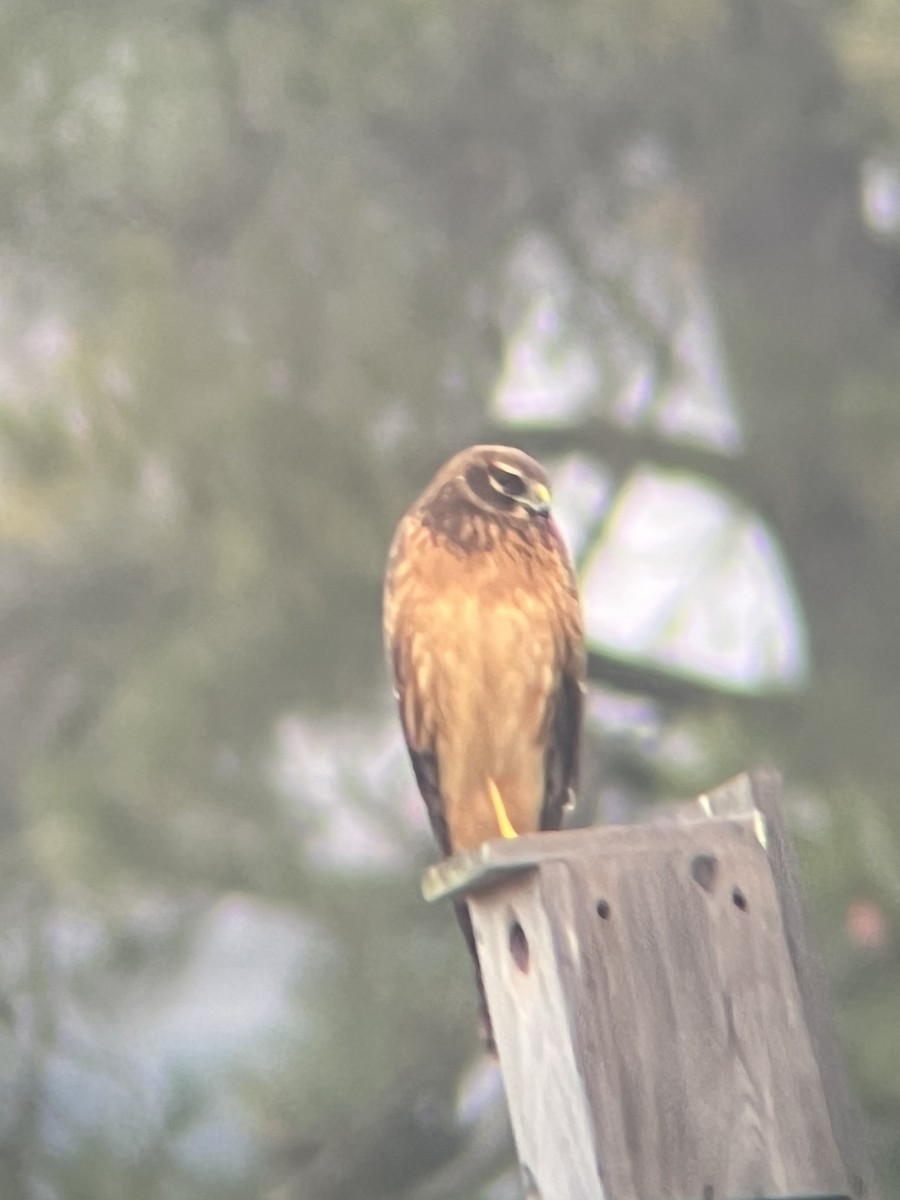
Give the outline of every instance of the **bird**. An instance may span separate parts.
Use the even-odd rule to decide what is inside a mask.
[[[506,446],[477,444],[450,458],[399,522],[389,549],[383,608],[385,645],[405,742],[436,841],[444,856],[476,847],[486,840],[560,828],[577,783],[585,688],[585,654],[582,610],[573,563],[552,514],[549,480],[541,464],[521,450]],[[471,919],[465,902],[459,902],[456,913],[474,962],[484,1038],[489,1050],[495,1047]]]

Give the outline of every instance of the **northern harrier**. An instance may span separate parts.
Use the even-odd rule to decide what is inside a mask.
[[[456,455],[441,470],[399,524],[392,543],[386,576],[384,610],[385,635],[406,742],[435,836],[444,854],[474,847],[486,839],[560,827],[564,807],[576,780],[583,697],[584,653],[581,608],[569,555],[551,513],[547,476],[538,463],[519,450],[500,446],[475,446]],[[466,905],[458,905],[458,916],[477,964],[473,935]],[[490,1042],[490,1021],[485,1009],[486,1034]]]

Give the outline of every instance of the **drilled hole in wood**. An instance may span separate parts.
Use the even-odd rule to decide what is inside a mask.
[[[604,899],[599,899],[596,904],[596,911],[599,917],[604,920],[608,919],[610,915],[610,904]]]
[[[509,945],[512,958],[519,970],[526,974],[529,968],[529,947],[526,935],[518,921],[513,921],[510,926],[509,933]]]
[[[732,891],[732,900],[735,906],[742,911],[746,912],[748,909],[748,902],[746,897],[739,887],[734,887]]]
[[[698,854],[691,861],[691,874],[696,883],[707,892],[711,893],[715,886],[718,867],[717,859],[712,854]]]

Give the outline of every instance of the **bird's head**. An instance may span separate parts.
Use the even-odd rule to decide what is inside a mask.
[[[460,511],[478,512],[515,521],[529,521],[536,518],[547,518],[550,513],[550,491],[547,475],[538,462],[520,450],[503,446],[476,446],[463,451],[448,462],[436,476],[428,492],[440,506],[452,505]]]

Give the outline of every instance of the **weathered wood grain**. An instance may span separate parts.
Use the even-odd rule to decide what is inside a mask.
[[[505,885],[479,896],[476,929],[482,963],[490,964],[491,980],[488,997],[493,1019],[501,1031],[499,1053],[508,1097],[512,1125],[522,1170],[536,1200],[564,1196],[569,1200],[604,1200],[598,1172],[594,1123],[587,1083],[577,1058],[577,1042],[568,1035],[570,997],[565,994],[566,978],[557,968],[555,914],[547,911],[538,873],[518,882]],[[524,932],[528,946],[518,944],[517,928]]]
[[[828,1023],[822,983],[806,940],[795,867],[777,805],[777,780],[761,773],[645,825],[542,835],[488,845],[429,879],[431,894],[467,888],[520,1161],[533,1195],[544,1200],[671,1200],[800,1195],[863,1195],[868,1174],[854,1105]]]

